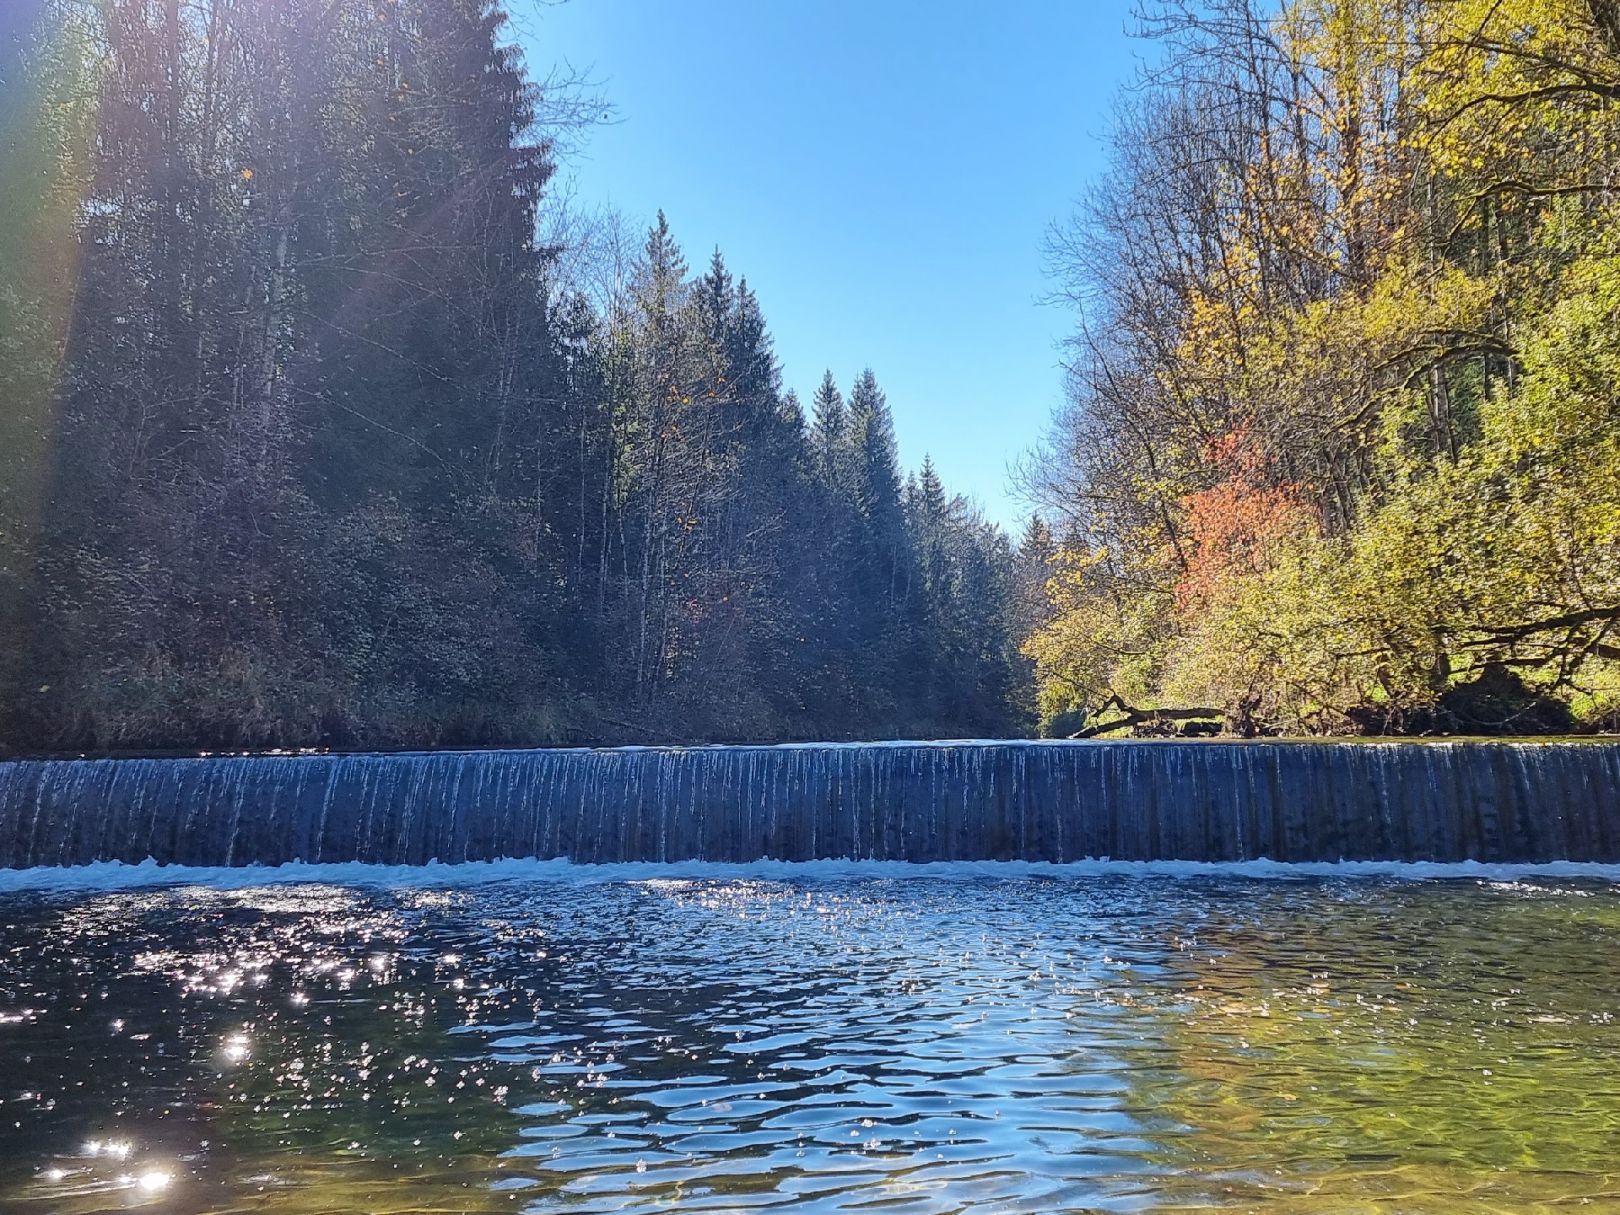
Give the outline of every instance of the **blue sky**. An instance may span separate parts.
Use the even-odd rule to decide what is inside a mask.
[[[1130,77],[1143,45],[1126,36],[1131,0],[935,0],[574,0],[526,11],[519,28],[535,76],[563,63],[590,74],[616,112],[616,122],[596,129],[563,168],[577,207],[613,207],[640,226],[662,206],[691,266],[702,267],[716,244],[756,290],[770,324],[786,381],[806,402],[827,366],[844,386],[870,364],[889,398],[907,467],[930,454],[949,488],[976,498],[990,517],[1011,527],[1023,514],[1007,483],[1007,466],[1038,439],[1062,391],[1057,342],[1072,326],[1066,310],[1037,302],[1049,288],[1041,250],[1044,231],[1102,168],[1102,140],[1115,90]]]

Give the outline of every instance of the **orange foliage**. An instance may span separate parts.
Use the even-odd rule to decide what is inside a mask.
[[[1185,514],[1187,564],[1175,589],[1178,608],[1196,610],[1209,602],[1228,579],[1261,573],[1269,568],[1278,543],[1312,528],[1314,520],[1295,483],[1271,481],[1265,459],[1249,439],[1247,425],[1242,425],[1209,444],[1205,458],[1225,475],[1222,480],[1210,488],[1187,495],[1180,501]]]

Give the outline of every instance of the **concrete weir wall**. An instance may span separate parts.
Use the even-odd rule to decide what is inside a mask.
[[[993,742],[965,741],[137,759],[31,760],[0,763],[0,868],[111,861],[228,865],[354,861],[393,864],[531,857],[591,862],[858,859],[914,861],[983,860],[1402,861],[1620,861],[1620,743],[1591,741],[1505,742]]]

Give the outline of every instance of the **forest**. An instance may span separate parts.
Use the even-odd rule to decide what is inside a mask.
[[[1018,653],[1020,561],[1002,534],[943,486],[930,464],[902,473],[885,394],[870,369],[841,384],[830,372],[807,406],[783,389],[760,301],[717,251],[694,271],[661,214],[641,240],[614,222],[560,242],[547,184],[594,101],[565,81],[553,87],[529,73],[494,0],[35,0],[4,6],[4,169],[0,176],[0,737],[15,750],[677,741],[1010,734],[1030,725],[1030,661]]]
[[[1155,733],[1525,733],[1620,728],[1620,5],[1610,0],[1160,0],[1139,13],[1143,68],[1112,114],[1111,168],[1048,235],[1053,284],[1075,318],[1063,407],[1019,474],[1034,513],[1015,543],[923,466],[902,469],[886,397],[874,372],[824,377],[808,404],[784,387],[761,301],[718,250],[691,266],[664,217],[577,224],[552,194],[553,175],[601,106],[575,83],[527,65],[499,0],[24,0],[0,12],[0,748],[17,751],[409,746]]]
[[[1173,709],[1241,733],[1523,733],[1620,727],[1620,3],[1604,0],[1176,0],[1142,14],[1146,67],[1114,114],[1111,170],[1050,235],[1052,266],[1080,321],[1070,349],[1068,402],[1023,475],[1054,539],[1047,603],[1026,649],[1038,664],[1040,710],[1048,722],[1121,721]]]

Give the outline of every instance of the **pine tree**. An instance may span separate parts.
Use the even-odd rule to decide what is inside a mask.
[[[884,396],[871,369],[867,367],[858,377],[850,393],[848,413],[849,442],[856,455],[855,495],[857,508],[884,545],[898,545],[901,510],[899,463],[891,416]]]
[[[840,492],[853,492],[846,480],[848,433],[848,415],[841,391],[830,369],[825,372],[812,400],[812,422],[811,441],[819,477],[825,485]]]
[[[760,300],[717,251],[694,280],[662,213],[635,257],[614,246],[597,284],[583,254],[563,261],[534,235],[554,161],[541,110],[495,0],[66,3],[35,0],[44,37],[0,46],[0,69],[23,82],[0,117],[11,174],[0,182],[0,369],[12,398],[0,432],[0,617],[13,641],[0,662],[0,708],[9,736],[33,747],[471,743],[865,736],[980,727],[992,663],[975,659],[956,685],[926,620],[968,610],[975,654],[997,645],[967,597],[995,593],[998,558],[926,466],[903,494],[888,407],[869,370],[844,398],[829,374],[814,398],[812,424],[782,380]],[[53,475],[34,457],[49,444]]]

